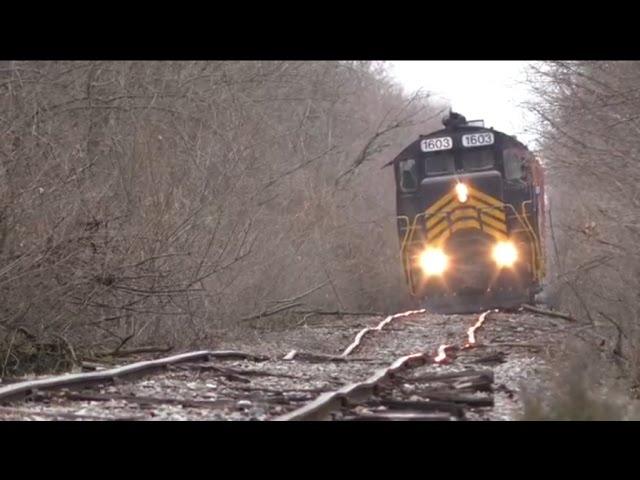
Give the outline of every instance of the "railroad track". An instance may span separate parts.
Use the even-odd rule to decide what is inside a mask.
[[[277,419],[282,421],[303,420],[324,420],[339,412],[344,420],[449,420],[465,418],[463,406],[480,407],[493,407],[492,397],[480,397],[469,395],[469,391],[491,391],[494,378],[492,371],[468,370],[446,374],[427,374],[408,376],[407,372],[418,369],[426,365],[441,364],[449,359],[448,352],[455,350],[473,348],[476,344],[476,331],[483,326],[488,314],[498,310],[492,310],[481,313],[477,322],[467,330],[467,340],[460,346],[445,344],[440,345],[435,353],[422,351],[400,357],[389,366],[376,372],[364,381],[351,384],[332,392],[325,393],[312,402]],[[366,328],[360,331],[353,342],[341,353],[344,358],[360,347],[365,334],[380,331],[393,320],[426,312],[419,310],[389,316],[374,328]],[[412,385],[420,385],[421,400],[401,398],[407,395],[399,385]]]
[[[477,316],[433,316],[421,309],[389,316],[373,326],[360,329],[349,344],[338,354],[323,354],[296,350],[270,356],[232,350],[191,352],[92,372],[71,374],[13,383],[0,387],[0,419],[150,420],[154,419],[187,420],[460,420],[480,418],[495,405],[495,396],[513,396],[513,390],[498,382],[493,368],[505,362],[505,356],[529,354],[540,346],[525,341],[539,337],[541,327],[549,332],[558,325],[539,316],[522,317],[523,313],[511,314],[489,311]],[[492,323],[493,342],[478,342],[478,334],[488,323]]]

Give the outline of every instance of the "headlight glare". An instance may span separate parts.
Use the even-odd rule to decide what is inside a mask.
[[[504,241],[496,244],[493,249],[492,255],[494,260],[499,268],[510,267],[516,262],[518,258],[518,254],[517,250],[515,246],[512,242],[508,241]]]
[[[418,260],[420,267],[426,276],[432,276],[441,275],[446,269],[448,265],[448,258],[442,250],[438,248],[428,248],[420,254]]]
[[[455,187],[456,194],[458,199],[460,203],[464,203],[467,201],[468,197],[468,187],[463,183],[457,183]]]

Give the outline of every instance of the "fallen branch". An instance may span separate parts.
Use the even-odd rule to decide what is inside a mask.
[[[365,312],[351,311],[335,310],[331,311],[319,310],[297,310],[292,313],[301,314],[309,314],[322,315],[353,316],[382,316],[386,314],[379,312]]]
[[[235,370],[221,367],[217,367],[209,366],[209,369],[214,371],[228,380],[237,382],[246,383],[251,383],[251,380],[242,375],[238,374]]]
[[[260,313],[246,317],[240,319],[241,322],[259,319],[279,313],[296,307],[302,305],[302,303],[292,303],[294,304],[285,305],[275,309],[271,311],[264,311]]]
[[[67,412],[38,411],[22,408],[0,406],[0,413],[6,413],[20,415],[21,419],[28,416],[52,418],[59,418],[69,420],[87,420],[110,421],[127,421],[144,420],[148,417],[144,415],[139,415],[113,418]]]
[[[299,379],[299,376],[259,369],[236,369],[228,367],[222,367],[218,365],[210,364],[199,364],[195,365],[183,364],[172,367],[178,370],[197,370],[200,372],[213,371],[218,372],[224,375],[236,375],[244,377],[275,377],[282,378]]]
[[[283,360],[291,361],[292,360],[297,360],[313,362],[338,362],[342,363],[347,362],[368,362],[377,361],[376,359],[368,358],[350,358],[339,356],[319,353],[305,352],[301,352],[294,350],[292,350],[283,357]]]
[[[131,334],[122,339],[120,344],[115,348],[114,352],[116,352],[120,351],[125,344],[135,336],[135,334]]]
[[[264,370],[245,369],[239,370],[233,369],[229,369],[230,371],[241,375],[245,377],[274,377],[278,378],[299,379],[299,376],[276,372]],[[200,370],[205,370],[209,368],[209,366],[202,366]]]
[[[425,412],[445,412],[460,418],[464,418],[464,411],[461,405],[451,402],[429,401],[386,400],[373,400],[365,403],[367,406],[376,407],[380,406],[395,410],[407,410]]]
[[[423,395],[426,398],[437,401],[442,402],[466,405],[470,407],[490,407],[494,406],[494,401],[493,397],[481,397],[469,395],[445,393],[434,393],[436,392]]]
[[[469,377],[461,380],[453,384],[453,388],[456,390],[462,390],[481,391],[488,392],[492,391],[493,377],[493,372],[490,376],[486,375],[480,375],[473,377]]]
[[[334,331],[341,330],[348,330],[359,329],[364,328],[365,325],[361,323],[356,323],[352,324],[321,324],[305,325],[306,328],[311,329],[324,329],[328,328]],[[302,325],[302,322],[296,325],[297,326]]]
[[[276,394],[281,395],[288,393],[323,393],[330,389],[330,387],[322,388],[303,388],[281,389],[270,388],[266,387],[254,386],[234,386],[235,390],[250,391],[263,392],[272,393]]]
[[[505,358],[505,354],[502,352],[499,352],[492,354],[481,357],[474,359],[474,363],[503,363],[506,361]]]
[[[245,375],[245,371],[234,369],[227,367],[223,367],[210,364],[203,365],[199,365],[195,366],[191,365],[177,365],[169,368],[180,370],[191,370],[196,369],[200,372],[214,372],[220,376],[222,376],[231,381],[238,381],[244,383],[250,383],[250,379]]]
[[[522,307],[525,310],[540,314],[563,319],[574,322],[577,322],[577,320],[569,315],[558,312],[556,312],[535,307],[527,304],[523,304]]]
[[[525,343],[514,343],[502,342],[500,343],[490,343],[478,345],[480,347],[484,347],[488,348],[495,347],[508,347],[541,349],[547,347],[542,345],[537,344]]]
[[[449,414],[429,413],[403,412],[377,412],[373,413],[369,413],[351,417],[346,417],[343,421],[422,421],[447,421],[451,420],[451,416]]]
[[[321,315],[330,316],[383,316],[385,313],[377,312],[367,312],[355,311],[333,310],[308,309],[296,309],[290,313],[297,314],[306,315],[305,319],[297,325],[301,325],[308,316],[314,315],[323,316]],[[247,321],[254,320],[273,315],[303,305],[302,303],[293,303],[295,304],[284,305],[273,310],[266,310],[261,313],[242,318],[239,321]]]
[[[83,369],[88,370],[94,371],[97,370],[103,370],[107,368],[108,367],[104,364],[99,362],[95,362],[84,360],[83,360],[80,365]]]
[[[467,378],[475,378],[481,376],[488,378],[493,382],[493,372],[490,370],[465,370],[460,372],[442,373],[431,373],[407,378],[407,380],[411,382],[424,383],[439,382],[456,381]]]
[[[172,398],[168,398],[114,394],[64,392],[63,392],[59,396],[74,401],[89,401],[94,402],[120,400],[129,403],[135,403],[143,405],[161,405],[165,404],[174,405],[181,405],[188,408],[202,408],[223,407],[235,404],[236,400],[230,399],[206,400],[199,400]]]
[[[325,282],[305,292],[294,297],[288,299],[278,300],[273,303],[280,304],[289,304],[301,299],[313,293],[327,285],[330,282],[328,281]]]
[[[95,355],[98,357],[121,357],[128,356],[145,353],[166,353],[172,350],[175,347],[168,345],[170,346],[151,346],[134,348],[126,350],[121,350],[118,348],[113,351],[105,353],[96,353]]]

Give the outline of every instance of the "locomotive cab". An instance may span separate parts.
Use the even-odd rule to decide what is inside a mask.
[[[540,245],[543,205],[542,175],[536,160],[526,147],[515,138],[454,114],[444,121],[445,128],[419,138],[402,151],[392,162],[395,170],[397,197],[398,230],[405,273],[410,292],[432,310],[459,312],[498,307],[511,307],[529,301],[538,290],[544,274],[541,243]]]

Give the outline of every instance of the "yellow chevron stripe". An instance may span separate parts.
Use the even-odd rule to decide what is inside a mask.
[[[492,216],[497,221],[506,222],[506,215],[502,210],[493,208],[471,197],[463,204],[456,200],[441,210],[437,212],[432,213],[430,217],[428,217],[426,224],[427,229],[432,228],[442,220],[446,219],[446,214],[459,207],[472,206],[481,209],[487,209],[482,211],[482,216]]]
[[[468,185],[469,196],[476,196],[478,200],[482,201],[492,206],[501,206],[502,202],[494,197],[487,194]],[[439,210],[447,203],[452,199],[458,200],[454,190],[450,190],[449,193],[440,198],[439,200],[427,209],[427,213],[433,213]]]
[[[504,241],[508,240],[508,236],[504,233],[493,228],[487,225],[484,225],[484,231],[500,241]]]
[[[501,201],[498,205],[488,205],[480,199],[470,196],[466,203],[473,206],[484,209],[483,212],[483,216],[486,212],[486,214],[493,215],[498,220],[506,221],[506,215],[502,209],[502,205]]]
[[[430,245],[440,245],[447,239],[455,232],[459,230],[468,229],[479,229],[480,227],[478,220],[464,220],[452,225],[451,229],[447,229],[443,230],[440,234],[427,242]]]
[[[438,236],[442,231],[447,229],[448,227],[448,222],[445,220],[441,222],[435,227],[427,230],[427,241],[429,242],[431,238],[432,239]]]
[[[476,189],[469,186],[469,197],[465,203],[460,203],[453,190],[443,196],[425,211],[427,232],[426,239],[429,244],[445,241],[452,233],[464,229],[480,229],[485,231],[490,235],[499,240],[503,240],[507,238],[506,214],[503,210],[503,203],[499,200]],[[451,228],[448,227],[451,220]]]
[[[502,206],[497,208],[495,207],[488,208],[484,208],[481,212],[482,217],[488,216],[492,218],[497,221],[499,221],[503,223],[506,222],[506,216]]]
[[[430,214],[436,212],[443,207],[450,201],[456,199],[457,199],[454,195],[454,191],[450,191],[450,192],[442,197],[426,210],[426,213]]]
[[[485,202],[493,206],[501,206],[502,202],[494,197],[486,194],[479,190],[473,188],[469,186],[468,188],[470,196],[475,196],[480,200]]]
[[[478,218],[478,214],[476,209],[471,207],[462,207],[461,207],[453,211],[450,216],[451,220],[454,221],[464,217],[469,217]]]
[[[498,230],[503,231],[506,235],[507,231],[507,227],[505,221],[501,222],[496,220],[488,215],[486,215],[482,213],[480,218],[483,225],[488,225]]]
[[[479,229],[479,225],[477,221],[470,220],[469,223],[458,222],[452,229],[445,229],[432,239],[428,241],[428,245],[440,246],[456,231],[464,229]],[[508,240],[508,236],[505,234],[490,227],[485,224],[484,229],[485,232],[499,241],[504,241]]]
[[[465,220],[461,220],[453,224],[452,223],[451,233],[455,233],[457,231],[465,229],[480,229],[480,222],[476,219],[467,219]]]
[[[449,204],[454,199],[456,204],[460,205],[460,201],[457,201],[457,196],[454,189],[452,189],[427,209],[424,213],[433,214],[441,210],[445,205]],[[494,197],[489,195],[468,185],[469,196],[471,197],[475,196],[478,201],[483,202],[488,206],[495,207],[502,207],[502,202]]]
[[[463,228],[474,228],[486,231],[493,236],[496,236],[496,233],[503,237],[505,237],[507,233],[507,229],[505,224],[497,222],[495,220],[484,217],[481,224],[479,218],[469,218],[469,216],[457,215],[457,221],[452,222],[451,229],[452,233]],[[428,230],[426,237],[427,243],[430,243],[441,235],[443,231],[448,229],[448,222],[447,221],[439,223],[435,228]],[[459,212],[453,212],[452,217],[458,213]]]

